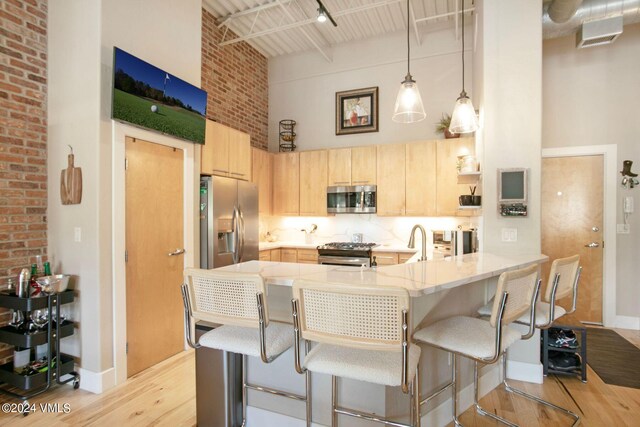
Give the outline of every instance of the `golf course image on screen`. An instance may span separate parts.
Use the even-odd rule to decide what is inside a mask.
[[[201,144],[204,144],[207,96],[206,92],[118,48],[114,48],[114,83],[112,113],[112,118]]]

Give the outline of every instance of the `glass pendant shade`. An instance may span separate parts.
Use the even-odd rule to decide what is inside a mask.
[[[478,128],[478,119],[472,102],[465,92],[463,90],[456,102],[450,122],[449,131],[453,133],[468,133],[476,131]]]
[[[409,123],[418,122],[424,120],[426,117],[420,93],[416,82],[408,75],[402,83],[396,99],[392,120],[401,123]]]

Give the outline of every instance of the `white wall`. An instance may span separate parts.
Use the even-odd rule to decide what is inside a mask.
[[[634,172],[640,171],[640,122],[637,117],[640,106],[640,88],[637,71],[640,67],[640,24],[624,26],[624,33],[611,45],[576,50],[574,36],[545,41],[543,52],[543,121],[542,144],[543,148],[554,147],[617,144],[619,165],[618,171],[622,169],[622,160],[634,160]],[[617,234],[617,315],[640,318],[640,297],[638,251],[640,244],[640,213],[636,207],[637,213],[630,215],[631,234]],[[625,189],[619,186],[617,194],[617,222],[622,224],[622,197],[633,196],[639,204],[640,189]]]
[[[427,115],[424,121],[413,124],[401,124],[391,121],[396,95],[407,70],[406,32],[401,32],[349,43],[331,48],[332,62],[327,62],[318,52],[312,51],[299,54],[278,57],[269,59],[269,151],[278,151],[278,121],[285,119],[297,120],[297,137],[296,144],[301,151],[320,148],[365,145],[442,138],[435,134],[435,124],[441,117],[442,113],[450,113],[461,90],[461,39],[456,39],[454,27],[433,32],[425,32],[426,26],[421,26],[421,46],[417,45],[413,30],[411,34],[411,72],[419,87]],[[379,132],[354,135],[335,136],[335,92],[373,86],[379,86]],[[473,33],[471,24],[466,30],[466,90],[473,97],[471,55],[469,54]]]
[[[540,17],[542,7],[541,0],[480,1],[476,3],[481,30],[475,55],[476,65],[481,64],[481,69],[474,80],[480,101],[481,128],[479,138],[482,149],[483,184],[484,250],[495,253],[540,253],[540,175],[541,171],[542,39]],[[529,169],[529,193],[528,216],[515,218],[502,217],[497,211],[497,168],[523,167]],[[502,228],[515,228],[517,232],[517,242],[501,242],[501,232]]]
[[[77,165],[83,168],[84,191],[82,204],[75,206],[61,206],[57,197],[49,197],[49,252],[64,271],[78,275],[77,287],[80,297],[80,346],[81,366],[86,372],[101,373],[113,368],[113,271],[115,262],[124,262],[113,258],[113,203],[114,163],[123,159],[114,159],[111,111],[113,45],[117,46],[195,85],[200,86],[201,60],[201,2],[197,0],[107,0],[99,2],[89,2],[78,0],[55,0],[49,3],[50,22],[49,129],[50,135],[49,168],[54,172],[66,166],[66,144],[73,144]],[[83,243],[73,243],[73,229],[76,225],[83,228]],[[49,187],[54,190],[59,185],[56,172],[49,175]]]

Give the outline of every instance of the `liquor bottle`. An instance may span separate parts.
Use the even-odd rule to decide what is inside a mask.
[[[373,256],[373,259],[370,265],[371,268],[377,268],[377,265],[376,256]]]
[[[32,297],[39,296],[41,292],[41,286],[37,283],[36,279],[38,276],[37,264],[33,263],[31,266],[31,270],[30,287],[29,296]]]
[[[44,276],[48,276],[52,275],[51,270],[50,262],[48,261],[44,263]]]

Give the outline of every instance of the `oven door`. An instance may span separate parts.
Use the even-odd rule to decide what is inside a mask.
[[[318,257],[318,264],[329,265],[345,266],[349,266],[362,267],[360,266],[370,267],[370,259],[365,257],[334,256],[322,255]]]

